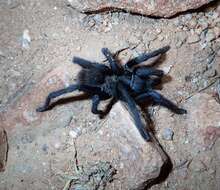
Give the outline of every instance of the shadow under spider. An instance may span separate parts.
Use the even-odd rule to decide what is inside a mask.
[[[83,93],[84,94],[80,94],[72,97],[66,97],[59,99],[56,101],[50,104],[50,107],[49,105],[48,110],[50,110],[54,108],[55,106],[67,104],[72,102],[77,101],[87,100],[91,99],[91,96],[89,94]],[[112,98],[109,103],[105,106],[105,110],[103,111],[103,115],[100,115],[100,119],[104,119],[108,114],[112,108],[116,101],[114,98]]]
[[[160,155],[163,162],[163,164],[161,167],[158,177],[151,179],[148,180],[143,183],[137,188],[134,190],[144,190],[148,189],[157,184],[159,184],[163,182],[167,179],[173,168],[173,164],[169,156],[163,148],[162,146],[154,134],[155,132],[155,126],[153,121],[151,118],[149,113],[148,113],[146,105],[140,105],[142,113],[142,115],[145,121],[148,128],[148,131],[152,139],[149,143],[153,148],[157,150]]]

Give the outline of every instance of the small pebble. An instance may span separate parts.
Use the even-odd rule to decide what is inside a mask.
[[[174,43],[175,43],[175,47],[178,48],[179,48],[186,42],[187,36],[185,32],[180,32],[182,33],[178,33],[180,34],[176,36]]]
[[[54,145],[55,148],[58,149],[59,149],[61,145],[60,142],[56,142]]]
[[[194,30],[196,34],[200,35],[202,33],[202,29],[200,27]]]
[[[29,32],[28,28],[27,30],[26,28],[23,32],[22,39],[21,38],[22,48],[27,49],[31,48],[30,47],[31,38]]]
[[[157,28],[155,32],[158,34],[160,34],[162,32],[161,28]]]
[[[82,48],[79,46],[75,49],[79,52],[79,50],[80,52]]]
[[[207,19],[203,18],[200,18],[198,21],[199,26],[203,29],[201,30],[204,30],[208,28],[208,23]]]
[[[146,32],[145,32],[143,36],[143,41],[144,43],[154,41],[157,37],[154,33]]]
[[[195,28],[197,24],[197,23],[196,19],[192,19],[188,24],[188,27],[191,28]]]
[[[192,19],[192,14],[190,13],[185,15],[185,20],[189,20],[188,21]]]
[[[45,144],[42,146],[42,150],[45,152],[48,152],[48,148],[49,148],[47,144]]]
[[[33,135],[25,134],[21,137],[21,142],[24,144],[32,143],[34,140],[32,136]]]
[[[110,31],[111,31],[112,27],[112,25],[110,23],[108,26],[104,28],[104,32],[106,33]]]
[[[99,24],[103,23],[103,18],[100,14],[96,14],[93,18],[97,24]]]
[[[90,19],[88,23],[88,25],[91,29],[94,25],[95,26],[96,23],[94,19]]]
[[[77,136],[77,132],[76,132],[72,130],[68,132],[70,133],[69,134],[72,138],[76,138]]]
[[[174,131],[173,133],[172,129],[168,128],[165,128],[162,133],[162,138],[165,140],[169,141],[173,140]]]
[[[190,44],[195,43],[199,41],[200,41],[200,37],[196,34],[191,34],[193,35],[189,35],[187,42]]]
[[[213,12],[212,17],[213,20],[217,19],[219,16],[218,12]]]
[[[208,42],[213,41],[216,37],[214,32],[212,31],[214,30],[208,30],[207,34],[206,35],[206,41]]]
[[[162,71],[163,70],[165,75],[167,75],[170,71],[173,66],[174,65],[170,65],[166,67],[163,67]]]
[[[23,116],[26,121],[31,122],[36,121],[38,118],[37,113],[34,111],[24,110],[23,112]]]
[[[159,41],[163,41],[164,40],[164,36],[160,35],[159,34],[158,39]]]

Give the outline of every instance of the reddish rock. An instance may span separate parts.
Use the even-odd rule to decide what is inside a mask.
[[[174,170],[170,177],[173,183],[169,186],[175,185],[175,189],[181,189],[188,186],[186,185],[190,183],[192,188],[196,187],[199,189],[216,189],[216,180],[219,179],[220,173],[216,168],[219,168],[220,158],[219,154],[220,138],[220,106],[213,96],[205,93],[198,93],[189,99],[184,103],[181,106],[185,108],[188,112],[185,116],[181,115],[173,115],[171,112],[164,108],[160,108],[158,113],[155,116],[155,124],[158,136],[161,142],[166,149],[174,165]],[[160,137],[162,132],[166,127],[169,127],[174,131],[173,142],[165,141]],[[197,182],[202,181],[202,184]]]
[[[207,148],[211,148],[211,146],[210,145],[215,143],[215,142],[219,136],[220,124],[220,108],[219,104],[211,95],[205,94],[198,94],[191,98],[187,103],[187,107],[189,111],[188,117],[186,122],[187,128],[187,132],[189,135],[189,140],[192,145],[196,148],[201,151]]]
[[[218,127],[214,127],[210,126],[206,128],[205,128],[203,132],[204,138],[204,144],[205,144],[207,148],[212,148],[212,147],[218,138],[220,138],[220,128]]]
[[[77,74],[79,70],[79,67],[75,65],[72,65],[67,68],[66,66],[62,66],[58,67],[46,74],[46,76],[28,92],[21,97],[19,101],[16,102],[12,105],[6,110],[4,112],[0,113],[0,127],[4,128],[6,131],[10,131],[16,127],[17,126],[27,126],[31,124],[39,124],[41,120],[41,117],[47,114],[38,113],[36,112],[36,108],[43,104],[44,101],[49,92],[62,88],[68,85],[72,76],[76,76],[76,72]]]
[[[108,118],[99,131],[86,133],[83,133],[76,136],[70,136],[76,140],[76,144],[78,156],[78,161],[80,165],[87,165],[88,163],[95,163],[100,161],[109,162],[117,170],[116,179],[107,187],[110,189],[123,187],[123,189],[142,187],[157,178],[161,172],[161,168],[164,163],[164,159],[156,149],[152,147],[150,143],[146,143],[141,137],[128,112],[119,102],[113,108],[108,116]],[[28,92],[23,95],[18,102],[8,108],[5,112],[0,114],[1,120],[1,126],[6,128],[7,131],[16,131],[16,126],[28,127],[32,127],[32,130],[39,125],[47,125],[48,122],[50,126],[59,121],[50,118],[56,118],[56,112],[54,111],[41,113],[36,113],[35,109],[44,102],[46,96],[52,91],[63,87],[69,83],[72,76],[76,76],[80,68],[75,65],[71,65],[67,67],[62,66],[55,69],[50,72],[37,84]],[[71,130],[76,130],[78,126],[71,122]],[[13,136],[14,132],[9,134]],[[50,117],[46,117],[49,113]]]
[[[146,185],[154,180],[159,176],[161,170],[161,166],[165,163],[156,149],[152,147],[150,143],[144,141],[137,130],[128,112],[119,101],[113,108],[110,113],[105,123],[97,133],[93,135],[87,134],[81,136],[77,138],[76,143],[79,165],[85,165],[89,162],[95,163],[101,160],[104,161],[109,161],[117,171],[117,175],[113,177],[118,179],[109,184],[108,189],[119,189],[123,186],[123,189],[135,189],[138,187],[143,187],[143,183]]]
[[[170,17],[178,13],[193,9],[196,9],[200,7],[213,1],[214,0],[184,0],[180,1],[176,0],[152,0],[154,1],[146,0],[137,1],[120,0],[116,1],[108,0],[96,1],[98,0],[88,0],[80,1],[72,0],[68,0],[73,7],[83,12],[99,12],[119,10],[124,10],[129,12],[136,13],[149,16],[168,17]]]

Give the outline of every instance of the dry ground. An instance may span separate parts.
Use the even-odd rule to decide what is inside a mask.
[[[216,190],[220,188],[219,183],[220,172],[218,168],[220,156],[218,135],[213,141],[213,146],[208,150],[201,148],[197,153],[190,144],[195,142],[188,133],[194,133],[181,126],[186,122],[193,122],[192,109],[204,109],[205,116],[197,119],[201,124],[208,123],[204,127],[216,127],[214,134],[219,134],[220,121],[215,111],[209,113],[208,106],[211,105],[213,110],[219,110],[219,104],[215,100],[219,86],[218,78],[220,71],[220,37],[220,17],[215,6],[201,12],[183,14],[171,19],[154,19],[126,13],[109,13],[85,16],[68,6],[66,2],[57,0],[16,0],[0,1],[0,111],[5,114],[9,123],[9,155],[6,171],[0,174],[0,190],[41,189],[62,189],[67,181],[61,176],[72,171],[75,150],[73,140],[75,133],[71,135],[70,131],[78,130],[77,135],[86,138],[88,134],[95,136],[103,132],[99,130],[106,122],[89,113],[91,104],[88,100],[57,106],[47,115],[47,119],[43,119],[32,128],[32,124],[37,116],[35,112],[23,112],[22,101],[26,104],[35,104],[29,101],[29,94],[51,71],[60,76],[63,69],[52,71],[56,68],[67,68],[71,70],[71,60],[74,55],[97,61],[105,59],[99,50],[103,47],[107,47],[114,51],[127,47],[137,47],[131,52],[134,54],[155,49],[168,44],[172,47],[163,62],[157,65],[169,74],[168,80],[164,81],[162,93],[174,101],[190,110],[189,118],[171,115],[167,110],[157,107],[151,110],[151,116],[155,121],[156,133],[174,163],[174,171],[165,182],[151,188],[153,189],[211,189]],[[162,138],[164,127],[171,128],[174,133],[174,141],[167,141]],[[28,122],[21,122],[12,117],[21,111]],[[29,30],[30,43],[24,44],[23,34],[25,30]],[[68,85],[70,81],[74,81],[75,75],[66,79],[64,74],[63,84]],[[35,90],[36,95],[42,102],[44,98],[39,90]],[[122,183],[121,187],[116,185],[115,189],[124,189],[129,188]],[[215,101],[205,106],[198,107],[207,103],[210,99]],[[198,158],[201,152],[202,157],[199,164]],[[53,78],[48,82],[53,85]],[[112,185],[106,187],[112,190]],[[170,116],[173,120],[166,120]],[[213,117],[206,116],[211,113]],[[180,130],[186,130],[183,134]],[[81,150],[86,148],[81,146]],[[84,158],[85,162],[89,161]],[[211,86],[204,90],[207,86]]]

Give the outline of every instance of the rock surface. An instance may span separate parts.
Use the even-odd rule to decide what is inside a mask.
[[[145,142],[139,134],[129,114],[121,104],[117,103],[111,111],[109,117],[104,122],[100,128],[92,133],[80,133],[73,138],[72,131],[80,130],[72,120],[69,124],[71,128],[69,132],[70,141],[76,139],[76,143],[78,159],[81,166],[88,164],[88,160],[91,165],[100,161],[111,163],[112,167],[117,170],[117,178],[120,183],[114,180],[109,188],[116,187],[118,188],[123,185],[123,189],[127,189],[134,188],[153,180],[159,176],[161,167],[164,163],[158,151]],[[8,110],[1,114],[1,126],[5,128],[10,134],[11,138],[19,127],[22,132],[26,126],[33,132],[25,133],[21,138],[21,144],[31,144],[37,141],[38,137],[32,134],[36,127],[49,123],[50,126],[57,126],[63,122],[56,112],[52,111],[41,113],[36,113],[35,109],[44,102],[45,98],[49,92],[63,87],[70,82],[71,75],[76,76],[79,70],[78,65],[72,65],[69,67],[61,66],[48,73],[33,89],[29,91],[15,104],[11,106]],[[54,148],[58,150],[63,147],[59,141],[54,143]],[[44,152],[48,149],[44,144],[43,146]],[[10,150],[10,155],[17,151]],[[30,172],[32,172],[32,169],[25,168]],[[10,139],[11,142],[15,140]]]
[[[79,1],[77,0],[68,0],[71,5],[79,10],[83,12],[101,12],[113,10],[124,10],[129,12],[136,13],[144,15],[162,17],[170,17],[178,13],[183,12],[189,10],[196,9],[200,7],[213,1],[214,0],[184,0],[180,1],[176,0],[175,1],[171,0],[157,0],[149,1],[151,0],[137,1],[131,1],[125,0],[127,1],[121,0],[117,1],[107,0],[102,1],[92,0]]]
[[[19,126],[26,126],[35,124],[35,125],[40,123],[43,115],[46,115],[44,114],[40,114],[36,112],[36,108],[43,104],[49,92],[62,88],[63,88],[69,84],[70,80],[72,74],[77,74],[79,70],[79,67],[75,65],[75,68],[74,66],[67,69],[67,67],[63,66],[58,67],[55,69],[49,72],[41,81],[41,82],[36,85],[31,91],[27,91],[20,99],[20,100],[13,104],[8,109],[1,113],[0,114],[0,122],[1,120],[0,126],[9,132]]]
[[[219,104],[220,42],[219,34],[220,22],[220,2],[207,9],[180,14],[170,19],[163,19],[144,17],[121,12],[88,15],[82,14],[66,5],[66,0],[34,0],[24,1],[14,0],[0,3],[1,32],[0,45],[0,111],[1,119],[0,126],[7,130],[9,147],[7,164],[4,171],[0,175],[0,189],[9,190],[38,189],[51,190],[58,190],[63,189],[68,180],[75,175],[82,182],[89,181],[84,185],[93,187],[92,180],[101,185],[99,190],[107,184],[106,189],[125,189],[131,187],[137,188],[138,184],[126,175],[129,161],[124,159],[126,153],[131,161],[136,151],[138,156],[137,161],[148,160],[150,167],[143,161],[146,167],[139,172],[134,168],[140,164],[135,162],[129,167],[141,177],[138,183],[142,183],[142,177],[147,174],[152,175],[153,181],[160,184],[152,186],[152,179],[146,182],[151,184],[151,190],[170,189],[168,190],[185,189],[189,190],[198,189],[205,190],[210,189],[219,190],[219,167]],[[160,48],[169,44],[171,48],[165,56],[158,57],[156,67],[163,70],[168,74],[164,78],[160,93],[188,110],[188,115],[176,115],[164,108],[157,106],[149,109],[149,114],[154,121],[155,134],[172,161],[173,169],[170,174],[166,167],[161,174],[166,177],[165,181],[161,181],[157,176],[163,162],[156,150],[151,148],[149,144],[143,146],[135,127],[129,124],[129,129],[134,131],[126,133],[128,127],[115,124],[114,114],[121,105],[116,105],[105,120],[101,120],[95,115],[91,113],[91,100],[78,101],[79,97],[74,93],[62,100],[57,100],[60,104],[56,104],[51,111],[40,113],[35,113],[35,108],[42,104],[49,92],[63,87],[73,82],[77,71],[71,63],[73,55],[96,61],[104,59],[100,49],[107,46],[112,52],[128,47],[127,51],[123,51],[120,55],[124,63],[133,56]],[[21,47],[20,39],[25,28],[29,30],[31,39],[28,50]],[[172,130],[172,140],[166,140],[163,136],[165,127]],[[75,169],[75,150],[77,150],[78,165],[85,169],[83,173]],[[112,157],[105,158],[102,152],[108,155],[112,152]],[[158,162],[158,166],[155,170],[150,166]],[[117,180],[120,174],[125,176],[121,181]],[[106,161],[99,160],[97,154]],[[135,178],[135,173],[127,172]],[[192,34],[199,37],[191,39]],[[136,150],[137,145],[143,149]],[[119,172],[113,175],[115,169]],[[87,180],[90,175],[93,179]],[[114,156],[115,160],[110,160]]]
[[[88,161],[93,162],[98,162],[99,160],[108,161],[112,163],[115,169],[116,167],[117,173],[114,177],[118,179],[117,181],[113,181],[107,189],[120,189],[120,185],[124,189],[136,189],[144,185],[141,184],[149,185],[149,183],[154,180],[158,177],[160,173],[161,167],[164,164],[160,155],[158,151],[152,147],[150,143],[146,143],[139,134],[136,128],[127,111],[121,103],[117,103],[110,112],[109,116],[106,121],[106,124],[93,135],[89,134],[80,136],[76,141],[76,145],[78,149],[78,159],[82,165],[87,163]]]
[[[209,189],[217,190],[219,187],[219,183],[220,169],[219,171],[220,163],[219,151],[220,143],[220,107],[216,100],[210,95],[205,93],[201,93],[194,96],[183,105],[187,109],[188,113],[185,117],[178,117],[172,118],[167,110],[163,109],[160,109],[158,115],[156,115],[155,120],[156,127],[159,132],[164,130],[166,126],[165,123],[171,127],[174,132],[173,140],[172,144],[162,139],[161,143],[166,147],[166,149],[171,158],[175,168],[171,174],[171,178],[176,179],[173,181],[166,180],[170,189],[181,189],[183,180],[186,187],[186,183],[191,189],[194,189],[194,185],[201,179],[203,183],[197,184],[197,188],[202,190]]]

